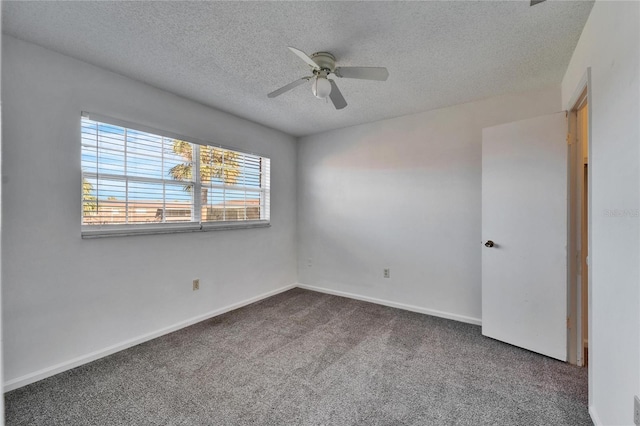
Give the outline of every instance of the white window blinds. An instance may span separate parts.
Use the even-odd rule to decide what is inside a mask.
[[[268,225],[270,217],[270,160],[266,157],[215,146],[189,141],[182,137],[148,129],[115,120],[84,114],[81,121],[82,169],[82,222],[83,236],[201,230],[219,228],[261,226]]]

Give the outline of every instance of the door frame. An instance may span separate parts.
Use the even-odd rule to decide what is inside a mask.
[[[586,101],[587,105],[588,136],[587,140],[589,160],[589,172],[587,176],[587,199],[588,267],[587,273],[588,287],[588,330],[592,330],[592,274],[591,270],[592,236],[591,216],[592,210],[592,182],[593,168],[591,160],[592,154],[592,97],[591,70],[589,66],[585,72],[568,103],[565,107],[567,112],[568,132],[567,138],[568,160],[568,216],[567,285],[568,339],[567,343],[568,347],[569,362],[580,366],[584,364],[582,349],[582,326],[581,283],[579,279],[580,248],[578,244],[583,217],[580,200],[582,188],[582,184],[579,180],[582,175],[583,160],[582,153],[577,144],[577,111]],[[589,361],[588,365],[589,387],[589,398],[591,401],[591,369],[593,364]],[[589,349],[590,357],[593,352],[593,340],[589,339]]]

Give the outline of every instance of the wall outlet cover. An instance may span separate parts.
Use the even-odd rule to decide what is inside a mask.
[[[634,424],[640,426],[640,400],[638,396],[634,396]]]

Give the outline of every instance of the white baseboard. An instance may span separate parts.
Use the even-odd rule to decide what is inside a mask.
[[[9,380],[4,383],[4,392],[10,391],[82,365],[161,336],[242,307],[291,289],[296,287],[296,284],[291,284],[271,291],[198,316],[138,337],[89,353],[17,378]]]
[[[598,416],[594,406],[590,405],[589,406],[588,410],[591,418],[595,426],[603,426],[603,424],[600,420],[599,416]]]
[[[481,325],[481,319],[451,313],[412,305],[365,296],[319,287],[298,283],[297,287],[310,290],[349,298],[373,303],[377,304],[410,311],[429,315],[477,325]]]

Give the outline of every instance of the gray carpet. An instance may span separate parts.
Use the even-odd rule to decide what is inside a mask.
[[[480,336],[480,327],[300,289],[296,289],[206,321],[6,394],[6,421],[8,425],[475,425],[591,425],[587,410],[587,376],[585,370]]]

